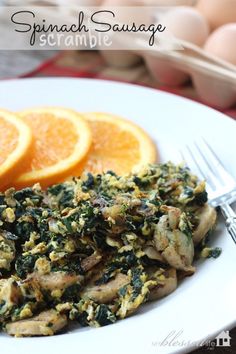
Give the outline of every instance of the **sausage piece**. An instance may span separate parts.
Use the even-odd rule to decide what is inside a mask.
[[[40,314],[29,319],[21,320],[6,324],[6,330],[8,334],[19,337],[22,336],[43,336],[52,335],[60,330],[67,325],[67,316],[60,314],[54,309],[42,312]]]

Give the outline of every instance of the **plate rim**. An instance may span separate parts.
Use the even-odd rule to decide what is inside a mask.
[[[48,81],[48,80],[53,81],[61,81],[59,80],[87,82],[91,84],[94,82],[102,84],[119,86],[121,87],[125,85],[132,89],[135,89],[149,91],[158,94],[164,95],[169,97],[172,96],[183,102],[188,102],[186,103],[201,106],[205,110],[209,110],[216,114],[216,118],[224,120],[228,119],[229,124],[235,124],[236,122],[233,118],[228,116],[222,112],[215,109],[197,101],[193,100],[193,99],[180,96],[174,93],[163,91],[159,89],[154,88],[132,83],[120,82],[120,81],[100,79],[88,78],[83,78],[67,77],[61,76],[63,77],[42,77],[26,78],[28,77],[17,79],[8,79],[0,81],[0,86],[6,84],[13,84],[18,83],[23,81],[25,82]],[[198,349],[194,346],[189,346],[187,347],[179,348],[174,351],[171,351],[171,353],[184,353],[188,352],[193,349]],[[214,338],[214,335],[225,329],[229,329],[233,328],[236,324],[236,319],[231,322],[230,326],[224,326],[218,331],[211,335],[211,338]],[[203,341],[206,337],[202,338]]]

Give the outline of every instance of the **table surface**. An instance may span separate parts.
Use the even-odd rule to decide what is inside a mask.
[[[0,78],[23,77],[61,76],[74,77],[84,77],[113,80],[132,83],[160,89],[165,91],[174,93],[191,99],[198,100],[197,94],[192,86],[190,82],[183,87],[173,88],[166,87],[155,81],[148,72],[143,62],[140,63],[130,68],[116,68],[111,66],[106,63],[98,52],[94,51],[72,51],[56,53],[52,51],[18,51],[14,53],[5,51],[1,52],[0,61]],[[231,354],[236,353],[236,328],[230,331],[231,343],[231,347],[216,347],[213,349],[209,347],[202,347],[192,352],[195,354],[205,353],[210,351],[216,354],[226,353]],[[236,107],[224,111],[224,113],[236,119]]]

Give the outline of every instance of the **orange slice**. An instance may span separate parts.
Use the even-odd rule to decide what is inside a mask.
[[[0,110],[0,187],[1,189],[7,185],[9,185],[14,178],[21,172],[23,167],[32,143],[32,135],[29,127],[18,117],[14,114],[4,110]]]
[[[24,172],[16,179],[14,184],[18,188],[31,185],[38,182],[44,187],[60,181],[69,175],[72,170],[78,165],[88,152],[91,144],[91,133],[88,124],[80,114],[71,110],[60,108],[36,108],[23,111],[19,113],[20,117],[32,129],[34,140],[34,144],[31,158]]]
[[[88,122],[92,133],[92,145],[88,157],[84,163],[80,165],[80,168],[74,171],[74,175],[80,175],[84,169],[84,171],[89,171],[93,173],[99,173],[111,170],[122,176],[140,168],[146,164],[155,162],[157,158],[157,153],[156,148],[150,137],[142,129],[132,122],[111,114],[103,113],[87,113],[84,116]]]

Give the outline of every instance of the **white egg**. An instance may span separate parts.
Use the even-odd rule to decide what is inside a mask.
[[[206,40],[209,33],[209,28],[207,23],[203,16],[195,9],[190,7],[180,6],[182,7],[177,7],[170,10],[162,17],[161,22],[175,37],[192,43],[199,46],[202,46]],[[148,56],[148,52],[145,56],[145,61],[152,75],[159,81],[164,84],[171,86],[176,86],[180,85],[184,83],[189,79],[189,75],[175,67],[170,63],[164,59],[159,59],[149,55]]]
[[[196,7],[199,11],[207,20],[209,24],[211,29],[214,29],[225,24],[229,23],[236,22],[236,0],[199,0]]]
[[[190,6],[195,5],[196,1],[197,0],[143,0],[143,3],[150,6],[183,6],[181,5],[187,6],[185,5]]]
[[[70,6],[82,6],[87,7],[92,6],[90,7],[100,6],[102,2],[102,0],[70,0]],[[68,0],[57,0],[58,4],[59,5],[63,5],[63,6],[67,5],[68,7]]]
[[[232,24],[227,24],[221,27],[220,27],[211,34],[205,44],[204,49],[208,52],[226,61],[235,65],[236,65],[236,23],[230,23]]]
[[[171,10],[162,18],[162,22],[171,33],[176,37],[192,43],[201,47],[205,42],[209,34],[209,27],[207,22],[203,16],[195,9],[190,7],[180,6],[182,7],[177,7]]]

